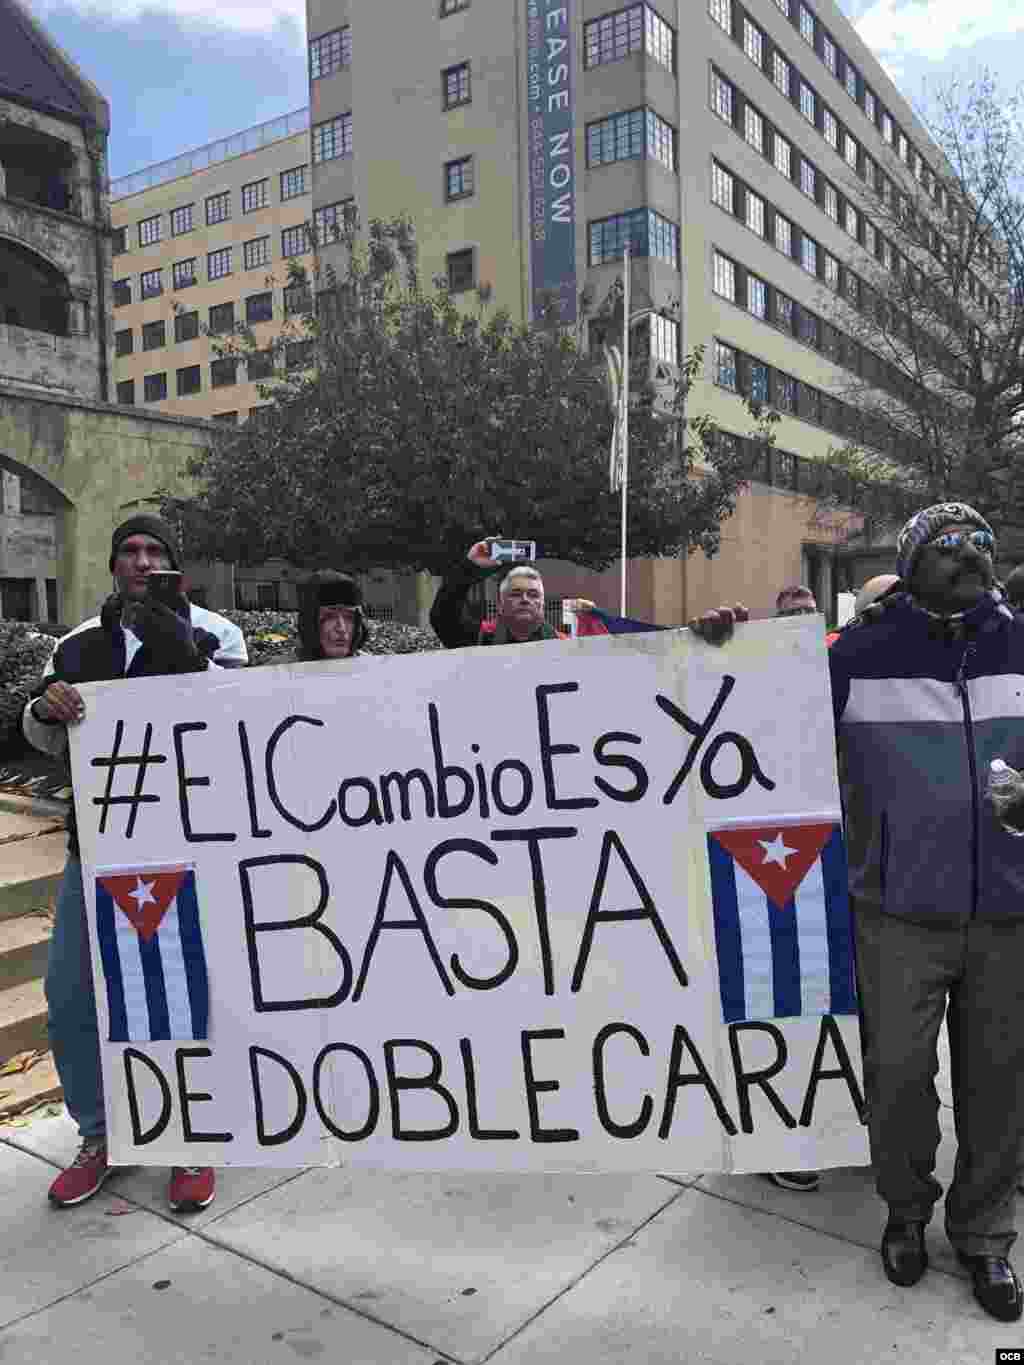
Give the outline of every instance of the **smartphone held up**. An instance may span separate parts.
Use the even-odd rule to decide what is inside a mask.
[[[527,562],[536,560],[536,542],[527,540],[494,538],[489,541],[490,558],[492,563],[508,563]]]

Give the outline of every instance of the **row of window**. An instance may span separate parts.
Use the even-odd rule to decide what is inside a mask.
[[[960,210],[934,172],[865,81],[862,75],[803,0],[774,0],[778,8],[789,19],[876,130],[884,143],[895,153],[942,212],[959,228]],[[708,0],[710,17],[726,31],[761,71],[815,124],[837,152],[842,145],[849,164],[857,170],[857,163],[845,152],[846,142],[857,142],[819,95],[813,85],[806,81],[737,0]],[[981,245],[982,256],[991,271],[998,268],[996,253],[990,240]],[[872,183],[870,171],[861,177]]]
[[[806,155],[794,149],[793,145],[729,79],[712,66],[710,80],[710,100],[713,111],[835,222],[840,223],[854,239],[889,269],[899,273],[911,267],[906,259],[863,212],[848,200]],[[909,218],[911,209],[907,198],[874,163],[870,163],[874,187],[886,204],[897,205],[900,217]],[[968,271],[967,286],[969,295],[993,315],[999,314],[999,300]],[[932,229],[934,253],[948,266],[950,258],[950,245]],[[864,172],[864,160],[858,162],[859,173]]]
[[[273,291],[264,291],[245,297],[243,312],[245,326],[273,320],[274,314]],[[210,306],[208,310],[207,332],[213,336],[232,332],[241,318],[236,318],[234,300]],[[282,292],[284,317],[289,317],[309,312],[312,305],[308,287],[300,284],[286,286]],[[173,319],[173,337],[175,344],[195,340],[200,334],[199,311],[178,311]],[[147,352],[167,345],[167,320],[159,319],[141,325],[141,350]],[[135,330],[130,327],[115,331],[115,351],[118,358],[134,354]]]
[[[847,440],[854,440],[878,451],[899,458],[905,458],[913,451],[919,456],[923,453],[918,442],[905,432],[900,432],[883,418],[862,411],[809,384],[795,378],[721,340],[715,339],[713,359],[713,380],[718,386],[819,426]]]
[[[279,194],[281,203],[309,193],[308,164],[281,172],[279,178]],[[242,215],[269,207],[269,177],[242,185],[240,198]],[[233,191],[227,190],[205,197],[205,220],[207,227],[231,220]],[[172,208],[166,216],[170,237],[177,237],[193,231],[195,226],[195,202]],[[164,240],[165,214],[156,214],[138,221],[136,227],[139,247],[149,246]],[[120,254],[128,250],[128,225],[113,230],[113,254]]]
[[[717,437],[718,446],[726,446],[734,454],[745,454],[753,480],[786,490],[822,498],[826,492],[837,491],[848,505],[852,500],[852,488],[849,476],[819,459],[803,457],[749,437],[719,430]]]
[[[666,23],[652,6],[646,3],[637,3],[584,24],[584,66],[588,69],[622,59],[634,53],[642,52],[674,74],[676,70],[676,34],[674,29]]]
[[[238,383],[239,358],[232,356],[215,359],[209,364],[210,388],[224,388]],[[202,392],[202,365],[194,364],[176,369],[176,397],[193,396]],[[285,369],[292,372],[304,369],[312,364],[313,356],[312,341],[303,340],[286,344],[284,348]],[[272,378],[275,372],[274,357],[271,352],[256,352],[246,357],[246,377],[249,382],[262,381]],[[147,403],[159,402],[168,398],[168,375],[165,371],[144,375],[143,380],[143,401]],[[117,383],[117,403],[128,406],[134,405],[136,387],[134,378]]]

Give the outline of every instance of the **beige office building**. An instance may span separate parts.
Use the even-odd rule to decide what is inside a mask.
[[[308,113],[305,108],[111,182],[111,220],[114,231],[113,269],[115,401],[167,413],[239,422],[262,404],[257,385],[272,377],[267,354],[240,363],[217,354],[216,344],[239,324],[250,324],[260,345],[279,332],[285,318],[303,305],[302,291],[288,288],[288,262],[311,264],[306,226],[311,214]],[[301,341],[288,354],[287,363],[301,365],[306,358]]]
[[[529,318],[542,287],[556,291],[568,322],[585,285],[599,303],[621,271],[622,243],[631,242],[633,306],[650,310],[639,331],[663,377],[691,347],[705,346],[705,366],[694,404],[738,435],[750,426],[738,394],[747,391],[780,409],[776,450],[724,529],[719,557],[633,564],[629,612],[674,622],[725,599],[767,608],[782,584],[807,580],[827,608],[839,588],[876,567],[869,557],[853,564],[836,529],[812,524],[814,482],[831,447],[842,445],[843,343],[827,293],[854,295],[868,253],[885,262],[892,251],[850,185],[867,180],[929,184],[938,155],[898,91],[832,0],[664,0],[609,9],[608,0],[385,0],[308,0],[313,213],[330,262],[330,229],[344,201],[355,198],[363,217],[408,212],[417,226],[423,279],[444,271],[457,291],[489,283],[495,303]],[[549,579],[549,592],[584,591],[614,607],[616,573],[589,577],[560,566]]]

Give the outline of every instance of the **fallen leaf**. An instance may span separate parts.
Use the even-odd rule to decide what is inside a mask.
[[[8,1060],[0,1069],[0,1076],[6,1076],[26,1073],[48,1054],[46,1049],[31,1049],[17,1054]]]

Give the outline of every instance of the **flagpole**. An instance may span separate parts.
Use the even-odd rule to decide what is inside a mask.
[[[621,444],[621,547],[620,615],[626,617],[627,494],[628,482],[629,448],[628,420],[629,410],[629,364],[630,284],[630,252],[628,240],[623,249],[624,272],[623,277],[623,327],[620,440]]]

